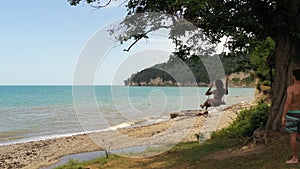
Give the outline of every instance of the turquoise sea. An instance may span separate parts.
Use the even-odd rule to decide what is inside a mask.
[[[151,123],[155,123],[169,118],[169,113],[184,110],[192,110],[199,109],[199,105],[204,102],[207,98],[204,94],[208,88],[204,87],[139,87],[117,86],[79,86],[75,87],[69,86],[0,86],[0,145],[10,144],[71,135],[96,131],[109,130],[113,130],[120,127],[126,127],[136,125],[143,125]],[[229,95],[224,98],[227,106],[244,101],[248,101],[254,98],[254,88],[229,88]]]

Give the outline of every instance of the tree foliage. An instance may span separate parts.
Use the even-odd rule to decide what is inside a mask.
[[[270,74],[272,70],[267,62],[268,59],[267,58],[274,52],[275,44],[273,40],[269,37],[268,36],[265,40],[257,42],[257,44],[255,48],[251,51],[251,57],[250,57],[253,69],[255,71],[256,75],[261,81],[268,80],[272,80]]]
[[[227,36],[231,37],[230,45],[231,49],[249,47],[256,38],[264,39],[268,36],[275,38],[280,31],[284,31],[296,38],[299,38],[299,29],[300,25],[299,20],[299,1],[292,2],[285,0],[250,0],[178,0],[129,0],[127,7],[128,7],[128,15],[141,12],[162,12],[175,15],[180,15],[204,31],[209,38],[214,42],[219,42],[220,38]]]
[[[300,39],[300,15],[299,7],[300,5],[300,1],[296,0],[292,2],[287,0],[217,0],[128,0],[126,6],[128,11],[128,15],[133,15],[137,13],[148,12],[160,12],[184,18],[198,27],[202,29],[212,42],[219,42],[222,37],[227,36],[232,38],[228,45],[232,50],[245,48],[246,47],[251,47],[251,45],[257,45],[253,41],[257,39],[264,39],[269,36],[273,39],[277,37],[279,32],[287,34],[296,39]],[[104,1],[96,0],[67,0],[72,5],[77,5],[82,2],[101,7],[109,4],[111,0]]]

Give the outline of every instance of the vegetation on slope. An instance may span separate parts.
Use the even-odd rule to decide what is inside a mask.
[[[193,55],[189,57],[179,57],[175,55],[171,55],[169,60],[165,63],[158,64],[151,67],[143,70],[134,74],[128,79],[125,82],[126,85],[172,85],[182,85],[187,86],[191,85],[196,86],[208,84],[210,83],[210,79],[207,72],[207,68],[209,65],[209,71],[214,70],[217,72],[209,72],[216,74],[222,72],[218,69],[224,69],[224,73],[228,75],[235,72],[246,72],[250,70],[252,66],[249,55],[244,54],[240,57],[232,57],[230,54],[226,57],[220,55],[220,60],[218,55],[212,56],[199,56]],[[222,63],[221,67],[216,63],[219,59]],[[157,83],[154,84],[155,78]],[[223,79],[224,77],[219,76]],[[202,62],[205,61],[205,64]],[[218,75],[215,76],[218,77]]]

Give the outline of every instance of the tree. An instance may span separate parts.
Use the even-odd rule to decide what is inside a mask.
[[[255,48],[251,51],[251,62],[253,66],[253,70],[255,71],[256,77],[258,77],[261,82],[265,81],[266,80],[272,83],[273,79],[272,77],[273,75],[273,71],[269,64],[268,66],[266,63],[267,57],[271,55],[274,50],[275,45],[273,40],[269,37],[268,37],[263,41],[259,41]]]
[[[257,41],[263,40],[270,36],[274,40],[275,44],[274,52],[269,56],[267,62],[275,68],[275,72],[272,96],[272,103],[268,121],[267,127],[274,130],[278,130],[280,126],[280,121],[283,110],[284,102],[286,94],[286,89],[291,81],[291,72],[300,59],[300,0],[211,0],[129,0],[127,4],[128,15],[132,15],[136,13],[145,12],[160,12],[180,16],[202,29],[206,36],[214,43],[219,42],[222,37],[227,36],[231,39],[228,43],[229,48],[233,51],[251,51],[255,46]],[[100,0],[85,0],[85,2],[98,5],[99,7],[105,6],[105,3],[101,6]],[[67,0],[74,6],[84,0]]]

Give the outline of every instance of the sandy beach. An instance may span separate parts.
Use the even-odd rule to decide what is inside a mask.
[[[203,132],[203,127],[207,122],[208,116],[183,116],[172,119],[162,122],[145,126],[118,129],[113,131],[108,131],[96,133],[85,134],[59,138],[9,145],[0,146],[0,168],[28,168],[33,169],[51,165],[57,162],[59,158],[68,155],[83,152],[87,152],[106,149],[111,149],[110,150],[135,146],[166,143],[173,143],[193,141],[197,141],[196,135]],[[221,118],[215,125],[216,129],[218,130],[229,125],[237,115],[240,110],[250,107],[254,103],[250,102],[244,102],[227,107],[223,110]]]

